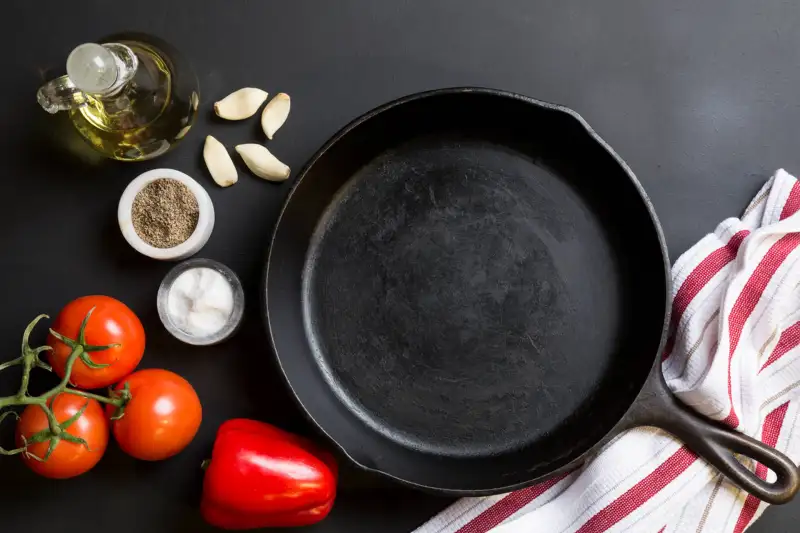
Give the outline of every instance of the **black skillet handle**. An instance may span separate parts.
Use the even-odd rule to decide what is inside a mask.
[[[789,457],[755,439],[735,431],[717,422],[704,418],[678,400],[668,389],[659,368],[644,392],[640,395],[634,408],[633,425],[652,425],[668,431],[684,442],[687,446],[743,489],[754,496],[770,504],[783,504],[791,500],[800,488],[800,472]],[[764,465],[777,474],[777,480],[772,483],[762,480],[736,459],[732,453],[744,455]]]

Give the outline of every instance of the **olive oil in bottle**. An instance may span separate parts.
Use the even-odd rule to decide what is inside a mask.
[[[67,74],[40,87],[37,98],[41,106],[50,113],[65,111],[79,134],[96,150],[110,158],[125,161],[139,161],[151,159],[165,153],[186,136],[195,120],[199,103],[199,90],[196,76],[191,68],[173,48],[159,39],[141,34],[123,34],[108,39],[102,44],[87,43],[76,47],[68,57],[66,66]]]

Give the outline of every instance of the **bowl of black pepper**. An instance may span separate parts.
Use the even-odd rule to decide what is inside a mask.
[[[195,254],[206,244],[212,232],[215,218],[212,201],[206,190],[190,176],[173,169],[154,169],[140,175],[130,183],[121,196],[118,207],[118,221],[123,236],[134,249],[151,258],[162,260],[180,260]]]

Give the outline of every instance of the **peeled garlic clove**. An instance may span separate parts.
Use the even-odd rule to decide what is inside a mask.
[[[203,152],[203,156],[207,167],[212,177],[217,184],[222,187],[227,187],[235,184],[238,180],[238,174],[232,159],[224,145],[214,137],[209,135],[206,139]]]
[[[240,154],[245,163],[248,167],[256,176],[272,181],[284,181],[290,176],[290,168],[279,160],[265,147],[259,144],[243,144],[235,147],[236,151]]]
[[[268,97],[268,93],[260,89],[247,87],[237,90],[214,104],[215,113],[220,117],[229,120],[242,120],[253,116]]]
[[[283,125],[288,117],[290,110],[290,98],[288,94],[284,93],[279,93],[266,105],[262,113],[261,122],[262,127],[268,139],[272,139],[277,130]]]

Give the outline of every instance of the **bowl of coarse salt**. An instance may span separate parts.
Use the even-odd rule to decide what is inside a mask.
[[[222,342],[235,333],[241,323],[244,307],[244,293],[239,279],[231,269],[220,263],[209,259],[197,258],[185,261],[177,265],[167,273],[159,288],[157,298],[157,307],[159,316],[166,329],[176,338],[186,343],[194,345],[210,345]]]
[[[118,205],[118,222],[124,238],[134,249],[151,258],[162,260],[180,260],[195,254],[206,244],[213,230],[215,218],[213,204],[206,190],[196,181],[184,173],[173,169],[162,168],[145,172],[132,181],[123,192]]]

